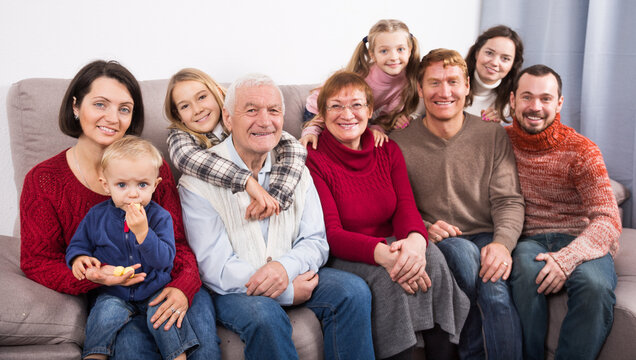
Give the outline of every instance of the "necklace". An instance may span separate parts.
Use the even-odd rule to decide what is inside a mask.
[[[76,152],[76,147],[77,146],[73,147],[73,154],[75,158],[76,166],[81,176],[84,183],[88,188],[88,189],[92,191],[92,189],[89,184],[81,169],[78,158]]]

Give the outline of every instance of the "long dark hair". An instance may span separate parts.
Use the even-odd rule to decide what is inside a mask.
[[[476,58],[478,53],[487,41],[492,38],[499,37],[509,38],[515,44],[515,51],[513,64],[508,74],[502,80],[500,84],[495,90],[497,95],[494,106],[497,111],[503,116],[506,105],[508,104],[515,79],[523,64],[523,44],[521,39],[517,33],[509,27],[504,25],[499,25],[490,28],[483,32],[469,50],[466,59],[471,84],[475,84],[474,74],[476,67]],[[470,96],[472,100],[473,88],[471,85]],[[510,121],[502,119],[506,122]],[[470,106],[470,103],[465,104]]]

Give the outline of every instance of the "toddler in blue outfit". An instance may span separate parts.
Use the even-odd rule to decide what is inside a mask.
[[[141,281],[131,281],[123,286],[102,286],[87,321],[83,358],[104,359],[113,354],[113,348],[118,331],[137,313],[146,313],[148,327],[164,359],[186,359],[186,351],[192,351],[198,347],[198,341],[186,315],[180,327],[172,326],[169,330],[155,329],[150,321],[158,306],[147,306],[169,282],[176,250],[171,215],[159,205],[151,200],[153,193],[160,182],[159,169],[163,162],[160,152],[149,142],[134,136],[127,136],[110,145],[104,152],[101,163],[103,173],[100,181],[111,199],[96,205],[90,209],[76,231],[67,249],[65,261],[79,280],[86,278],[86,272],[106,265],[132,267],[121,276],[132,277],[146,277]]]

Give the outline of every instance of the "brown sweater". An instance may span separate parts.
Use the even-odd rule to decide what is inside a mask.
[[[544,233],[563,233],[577,236],[569,245],[556,252],[550,253],[568,277],[581,262],[601,257],[609,252],[614,257],[619,247],[618,240],[622,229],[617,204],[612,191],[607,171],[599,148],[590,140],[560,122],[560,116],[553,123],[541,133],[533,135],[525,132],[515,119],[513,126],[506,127],[516,156],[522,190],[527,206],[523,234],[527,236]]]
[[[483,232],[494,232],[494,242],[503,244],[511,252],[515,247],[523,226],[524,214],[524,202],[520,190],[515,160],[509,139],[504,128],[497,124],[482,121],[477,117],[467,113],[462,127],[457,134],[448,140],[438,138],[425,127],[422,121],[413,121],[407,129],[392,132],[390,138],[398,143],[404,155],[411,184],[418,209],[428,228],[439,219],[460,228],[463,233],[467,235]]]

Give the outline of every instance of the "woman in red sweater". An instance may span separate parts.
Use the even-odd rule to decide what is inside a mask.
[[[105,192],[99,181],[100,161],[106,147],[126,134],[140,135],[144,122],[143,104],[139,84],[131,73],[117,62],[100,60],[91,63],[82,68],[70,83],[60,108],[59,123],[61,132],[78,139],[74,146],[37,165],[26,175],[20,201],[21,241],[21,268],[27,277],[54,290],[74,295],[86,293],[101,286],[133,286],[144,279],[142,275],[131,279],[112,275],[112,265],[102,265],[100,269],[94,268],[86,272],[87,279],[78,281],[64,262],[66,249],[80,222],[91,207],[110,198]],[[163,179],[152,198],[172,215],[177,250],[170,282],[150,305],[161,304],[152,320],[156,329],[162,326],[167,329],[174,325],[179,326],[186,315],[198,336],[200,347],[189,358],[220,358],[213,307],[209,294],[201,286],[196,260],[185,239],[180,203],[174,180],[168,165],[164,160],[159,176]],[[123,359],[161,357],[145,324],[145,316],[134,316],[117,337],[113,357]]]
[[[331,255],[330,266],[360,275],[368,284],[373,294],[372,317],[374,345],[379,358],[411,358],[419,332],[426,343],[427,358],[453,358],[455,350],[451,343],[457,343],[469,306],[468,300],[456,284],[441,253],[433,243],[427,244],[427,231],[416,207],[402,154],[395,143],[391,142],[375,148],[372,134],[367,129],[367,123],[373,112],[373,99],[371,90],[362,77],[350,72],[340,72],[333,75],[324,85],[318,98],[319,115],[325,120],[326,131],[321,134],[316,151],[309,147],[307,163],[321,199]]]

